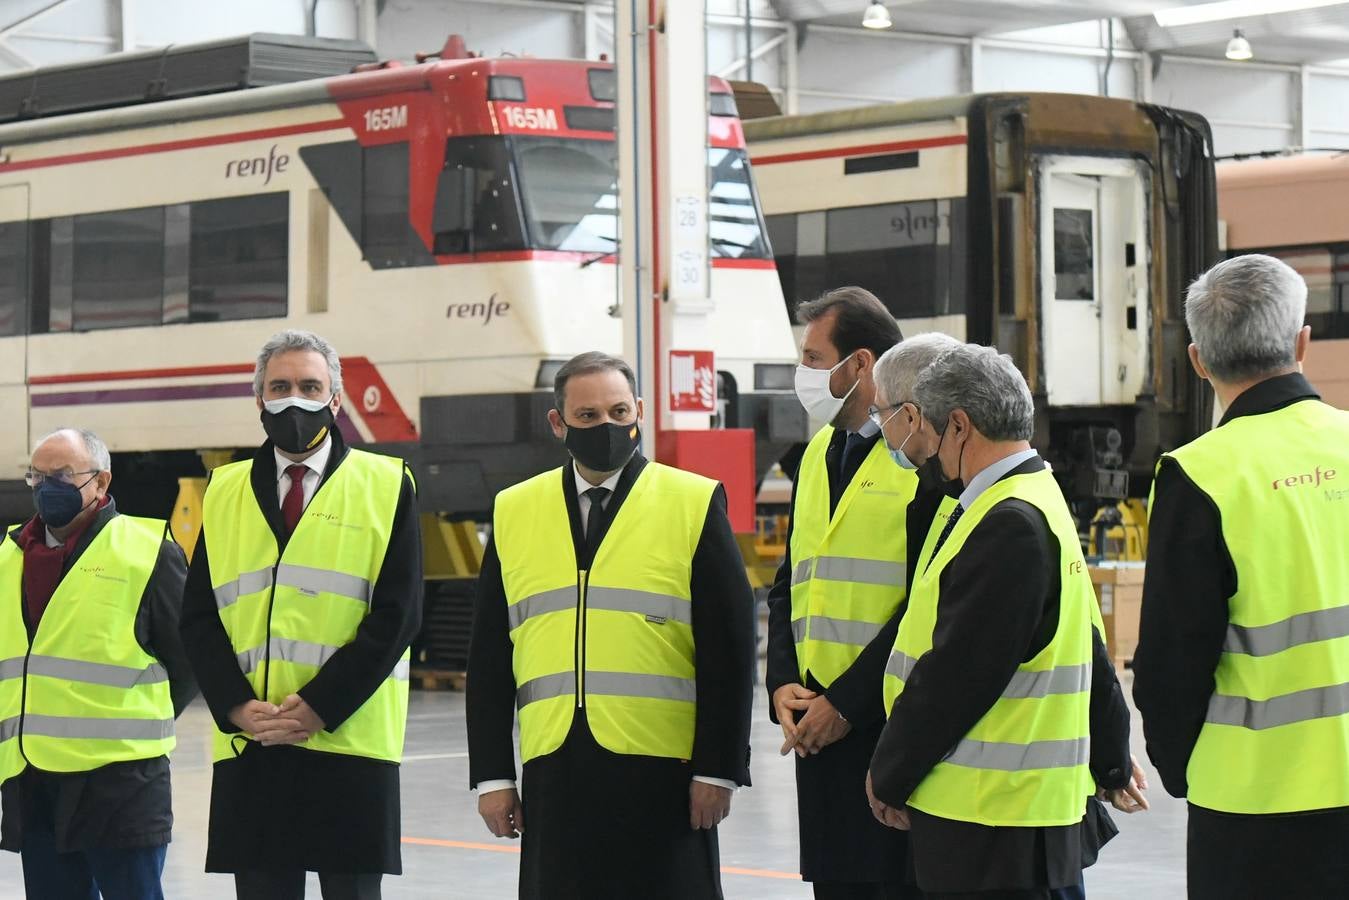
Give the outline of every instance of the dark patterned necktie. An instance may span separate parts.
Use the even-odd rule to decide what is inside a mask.
[[[934,547],[931,558],[927,561],[929,566],[940,550],[943,545],[949,537],[955,525],[965,510],[962,505],[958,504],[951,512],[944,527],[941,532]]]
[[[601,487],[594,487],[584,492],[584,496],[589,499],[590,505],[585,532],[585,544],[593,556],[598,547],[600,532],[604,522],[604,504],[611,493],[609,489]]]

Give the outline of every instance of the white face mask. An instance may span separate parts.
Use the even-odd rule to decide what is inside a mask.
[[[289,408],[296,407],[306,412],[318,412],[331,403],[331,397],[327,400],[312,400],[297,396],[288,397],[264,402],[264,409],[269,413],[278,414]]]
[[[848,398],[861,381],[856,381],[843,398],[834,397],[830,388],[830,380],[833,373],[854,355],[850,354],[834,366],[827,370],[798,365],[795,375],[795,390],[801,404],[812,418],[832,423]]]

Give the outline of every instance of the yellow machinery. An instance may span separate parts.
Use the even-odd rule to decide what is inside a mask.
[[[1112,507],[1105,507],[1098,512],[1089,531],[1088,556],[1105,559],[1123,561],[1143,561],[1146,555],[1147,537],[1147,514],[1145,501],[1132,497]],[[1104,553],[1098,548],[1098,543],[1103,544]]]

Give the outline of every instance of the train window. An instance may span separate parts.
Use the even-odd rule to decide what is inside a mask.
[[[0,337],[22,334],[25,328],[24,322],[27,312],[29,263],[28,259],[29,227],[27,221],[0,222]]]
[[[1283,250],[1271,251],[1271,255],[1281,259],[1301,275],[1307,286],[1306,312],[1305,323],[1311,326],[1313,338],[1340,337],[1342,315],[1339,308],[1344,283],[1349,272],[1336,272],[1335,258],[1328,247],[1307,247],[1293,250]]]
[[[708,197],[709,235],[712,257],[747,258],[766,258],[768,253],[744,151],[724,148],[709,147],[709,193]]]
[[[49,219],[50,250],[46,274],[47,289],[46,294],[47,330],[54,332],[70,331],[73,326],[74,217],[67,216]],[[40,269],[35,267],[35,289],[41,285]],[[38,332],[37,321],[37,311],[35,308],[33,332]],[[40,294],[40,290],[34,290],[35,300]]]
[[[163,206],[89,214],[74,217],[72,288],[73,329],[79,331],[124,327],[159,325],[163,321],[165,211]]]
[[[289,195],[285,191],[266,194],[201,201],[191,204],[190,231],[190,272],[188,281],[186,315],[192,322],[217,321],[285,316],[287,310],[289,215]],[[170,302],[166,299],[166,321],[170,321]]]
[[[964,309],[964,270],[966,263],[964,247],[964,198],[955,198],[829,210],[826,222],[824,285],[857,284],[875,293],[899,320],[962,313]]]
[[[1063,301],[1085,300],[1090,301],[1095,300],[1095,285],[1093,211],[1088,209],[1055,208],[1054,213],[1054,243],[1055,299]]]
[[[362,188],[362,247],[367,259],[395,263],[401,258],[405,232],[409,224],[409,177],[408,144],[403,143],[364,148]]]
[[[164,275],[163,324],[169,324],[189,321],[189,276],[191,208],[189,204],[177,204],[165,207],[164,214]]]
[[[525,248],[522,220],[508,146],[505,139],[500,137],[466,137],[448,140],[446,147],[445,170],[465,168],[473,171],[473,227],[471,236],[463,233],[436,234],[436,253],[465,253],[475,251],[516,250]],[[449,183],[442,180],[442,188]]]
[[[618,240],[617,199],[617,144],[611,141],[529,137],[516,139],[523,198],[532,246],[543,249],[590,252],[615,250]]]

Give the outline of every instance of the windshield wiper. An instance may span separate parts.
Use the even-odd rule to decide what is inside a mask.
[[[585,259],[580,263],[579,268],[584,269],[606,258],[614,255],[617,250],[619,245],[619,241],[606,235],[594,235],[598,238],[609,241],[614,244],[613,250],[598,252],[591,256]]]
[[[727,239],[714,237],[710,237],[709,240],[714,245],[721,245],[735,248],[743,251],[753,249],[756,245],[741,243]]]

